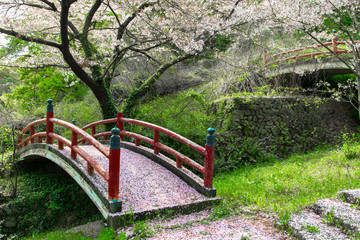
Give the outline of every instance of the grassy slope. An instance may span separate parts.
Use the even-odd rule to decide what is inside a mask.
[[[221,174],[216,176],[214,185],[216,186],[219,196],[232,205],[247,206],[255,210],[260,210],[273,212],[281,215],[298,211],[307,205],[311,204],[322,198],[327,198],[336,196],[337,191],[344,189],[351,189],[360,187],[360,183],[359,179],[360,175],[360,144],[356,143],[350,146],[345,145],[341,148],[322,148],[303,155],[294,155],[284,160],[279,160],[269,163],[256,166],[243,167],[229,173]],[[353,153],[352,157],[345,157],[344,151]]]

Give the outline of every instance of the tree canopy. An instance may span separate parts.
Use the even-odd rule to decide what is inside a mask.
[[[133,105],[139,95],[167,69],[177,63],[212,49],[217,41],[216,36],[230,34],[243,20],[236,17],[235,10],[241,1],[193,1],[189,0],[177,1],[168,1],[126,0],[122,1],[102,0],[87,1],[83,0],[64,0],[60,1],[42,0],[1,0],[0,5],[0,32],[27,42],[27,54],[9,64],[25,67],[31,67],[35,68],[49,66],[58,67],[70,70],[93,91],[101,106],[104,118],[113,117],[116,111],[109,89],[111,80],[119,74],[118,66],[127,59],[132,58],[143,57],[152,63],[157,69],[151,77],[135,93],[128,105]]]

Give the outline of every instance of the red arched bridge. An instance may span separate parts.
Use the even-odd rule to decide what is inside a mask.
[[[216,195],[216,189],[212,187],[213,175],[215,141],[213,128],[208,129],[207,144],[203,147],[165,128],[149,123],[123,117],[122,113],[118,113],[116,118],[95,122],[81,128],[72,123],[54,118],[52,100],[48,100],[46,118],[35,121],[26,126],[18,135],[17,154],[19,161],[39,158],[53,161],[67,172],[83,189],[91,199],[109,224],[114,227],[118,226],[122,216],[130,212],[138,216],[153,215],[170,209],[184,211],[190,211],[203,208],[217,200]],[[204,157],[203,166],[188,157],[160,142],[160,134],[168,136],[200,153]],[[153,130],[153,139],[124,129],[124,124],[133,124]],[[57,134],[53,129],[59,129],[59,126],[71,131],[71,140]],[[113,124],[116,126],[110,131],[96,132],[96,127],[104,124]],[[183,163],[202,174],[202,178],[183,167]],[[46,124],[46,132],[36,132],[35,129],[40,129],[42,124]],[[175,161],[160,153],[161,150],[174,157]],[[135,139],[134,143],[124,141],[124,136]],[[142,146],[143,142],[152,145],[152,149]],[[108,141],[96,140],[100,138]],[[85,132],[91,130],[91,134]],[[106,140],[110,137],[110,141]]]
[[[333,57],[343,55],[345,58],[347,54],[354,52],[348,45],[347,41],[338,41],[336,37],[329,42],[324,43],[291,50],[270,55],[266,53],[263,56],[263,68],[269,69],[268,76],[281,75],[297,72],[303,73],[308,72],[321,72],[325,75],[343,74],[354,73],[348,66],[338,59]],[[356,41],[358,44],[360,41]]]

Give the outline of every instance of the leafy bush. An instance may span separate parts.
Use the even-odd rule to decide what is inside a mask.
[[[138,108],[137,119],[153,123],[166,128],[179,134],[202,146],[205,145],[207,130],[212,124],[212,119],[214,119],[207,111],[208,106],[201,93],[191,90],[173,95],[163,97],[142,105]],[[189,156],[195,160],[203,161],[203,157],[195,151],[183,144],[165,135],[160,134],[160,140],[163,144],[167,145],[188,156]],[[153,131],[146,130],[140,127],[131,126],[131,131],[138,132],[153,139]]]
[[[270,161],[274,157],[266,153],[259,145],[257,140],[253,138],[247,137],[243,137],[232,134],[228,134],[226,135],[221,135],[217,136],[216,150],[215,165],[214,169],[215,173],[228,172],[234,169],[236,169],[242,166],[247,166],[253,164]]]
[[[24,214],[18,216],[17,234],[20,236],[36,232],[41,232],[53,229],[67,224],[63,219],[68,213],[75,217],[73,224],[78,223],[90,218],[97,219],[101,216],[90,199],[82,190],[73,179],[72,179],[65,173],[50,173],[46,174],[37,172],[31,172],[19,176],[19,195],[10,203],[15,205],[19,209],[25,209]]]

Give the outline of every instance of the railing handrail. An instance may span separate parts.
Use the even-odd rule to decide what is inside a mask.
[[[152,123],[147,122],[134,119],[126,118],[122,117],[121,116],[120,121],[136,125],[151,128],[149,129],[157,130],[162,133],[173,138],[174,139],[190,147],[203,155],[207,154],[205,148],[194,142],[170,130]],[[117,118],[110,118],[112,119],[101,120],[87,125],[81,128],[84,130],[100,125],[111,123],[115,123],[117,122]]]
[[[204,186],[207,188],[212,188],[215,141],[214,134],[215,130],[209,127],[208,132],[207,141],[205,148],[178,134],[166,128],[147,122],[123,117],[122,113],[118,113],[116,118],[108,119],[99,121],[89,124],[82,128],[75,126],[75,120],[71,123],[53,117],[53,102],[50,98],[48,101],[46,118],[37,120],[29,124],[20,132],[23,134],[18,136],[18,149],[27,145],[28,142],[35,143],[35,138],[37,138],[38,143],[42,143],[44,136],[46,139],[46,144],[53,144],[53,139],[57,139],[59,151],[64,149],[64,144],[69,147],[71,151],[70,155],[72,159],[76,159],[78,153],[87,163],[87,172],[91,175],[95,169],[108,183],[108,195],[109,199],[114,199],[119,197],[120,161],[120,139],[123,140],[123,136],[129,136],[135,138],[135,145],[139,146],[141,140],[154,146],[154,154],[159,154],[160,149],[176,157],[176,167],[182,168],[182,162],[186,163],[204,175]],[[159,133],[162,133],[188,146],[194,150],[205,156],[205,161],[203,166],[173,149],[161,143]],[[83,144],[86,140],[109,160],[109,169],[107,171],[91,156],[78,145],[81,141]],[[125,131],[122,124],[127,123],[149,128],[154,130],[154,138],[152,139],[136,133]],[[54,123],[72,131],[71,141],[59,135],[54,133]],[[116,123],[116,126],[110,132],[96,133],[96,126],[110,123]],[[97,142],[96,137],[106,137],[112,135],[110,142],[110,150],[98,141]],[[42,123],[46,123],[46,132],[35,133],[35,126]],[[30,130],[30,136],[23,140],[21,136]],[[93,129],[91,135],[84,131],[89,128]],[[78,136],[82,137],[79,141]]]
[[[65,127],[70,130],[75,132],[81,136],[89,142],[107,158],[109,158],[109,150],[103,145],[99,142],[93,137],[80,128],[72,124],[62,120],[54,118],[51,118],[50,121],[61,126]],[[90,156],[85,157],[86,153],[82,152],[81,149],[75,148],[74,151],[83,157],[85,161],[87,161],[107,182],[109,178],[109,173],[100,165]],[[39,137],[46,137],[46,132],[35,133],[31,135],[17,144],[21,147],[25,145],[32,139]],[[54,133],[50,133],[51,137],[56,139],[70,148],[72,148],[71,143],[68,139]],[[30,128],[40,124],[46,122],[46,118],[42,119],[36,120],[27,125],[20,133],[25,134]]]
[[[77,134],[81,136],[98,150],[106,157],[108,158],[109,156],[109,150],[102,144],[98,141],[92,136],[90,135],[82,129],[71,123],[66,122],[66,121],[54,118],[50,118],[52,119],[50,121],[57,124],[67,128],[77,133]]]
[[[298,62],[298,59],[308,57],[312,57],[313,60],[315,56],[322,55],[341,54],[350,53],[354,51],[352,49],[346,50],[338,50],[337,47],[339,45],[345,45],[349,44],[345,41],[337,41],[337,38],[333,38],[331,42],[326,42],[322,44],[319,44],[305,47],[291,50],[274,54],[272,55],[267,55],[265,52],[263,59],[264,59],[263,66],[264,67],[266,67],[273,64],[281,63],[294,59]],[[332,51],[325,51],[310,53],[299,55],[299,52],[310,49],[312,49],[321,48],[325,46],[332,46]],[[295,53],[297,54],[286,58],[279,59],[275,61],[269,62],[270,59],[272,59],[285,55],[289,54],[291,53]],[[356,41],[354,42],[359,43],[360,41]]]
[[[152,123],[147,122],[123,117],[122,113],[118,113],[117,118],[106,119],[91,123],[87,125],[82,128],[84,130],[91,128],[93,137],[104,137],[104,139],[112,133],[108,132],[96,133],[96,126],[106,124],[112,123],[116,123],[116,124],[120,130],[121,137],[126,136],[130,137],[135,138],[135,145],[139,146],[141,140],[154,146],[154,153],[158,154],[160,149],[176,157],[176,166],[181,169],[182,165],[182,162],[184,162],[204,175],[204,182],[206,177],[205,176],[208,172],[208,168],[212,168],[214,167],[209,165],[206,168],[206,164],[203,166],[197,162],[187,157],[183,154],[175,150],[170,147],[160,143],[159,133],[162,133],[170,137],[200,153],[205,157],[205,161],[206,163],[208,158],[213,158],[213,151],[207,151],[207,146],[205,148],[182,136],[170,130]],[[125,131],[123,129],[123,123],[135,124],[134,125],[145,127],[154,130],[154,139],[152,139],[136,133]],[[210,184],[206,187],[212,186],[212,175],[211,180],[206,182]],[[84,142],[84,140],[80,138],[79,142]]]

